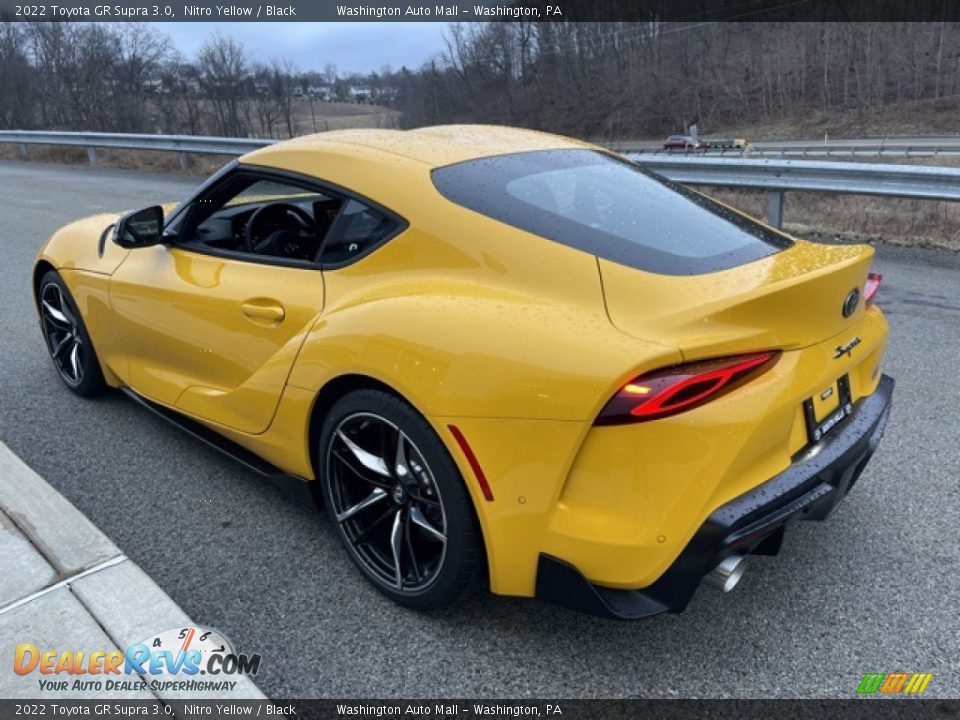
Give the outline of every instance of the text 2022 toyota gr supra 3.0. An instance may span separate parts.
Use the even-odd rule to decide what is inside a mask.
[[[880,372],[889,326],[873,302],[879,283],[869,246],[829,246],[795,239],[685,187],[669,182],[602,148],[538,132],[480,126],[452,126],[405,131],[355,130],[302,137],[251,152],[214,175],[179,206],[83,219],[56,232],[39,253],[33,278],[39,317],[54,366],[67,386],[81,396],[114,387],[256,470],[304,489],[323,504],[351,559],[374,586],[398,603],[424,610],[442,607],[485,585],[498,594],[529,596],[608,617],[634,618],[683,609],[704,579],[728,591],[738,582],[746,554],[775,555],[791,519],[823,520],[850,490],[877,446],[888,417],[894,380]]]

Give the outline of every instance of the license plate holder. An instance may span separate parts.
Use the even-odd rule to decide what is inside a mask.
[[[835,385],[830,387],[838,394],[838,405],[823,418],[817,418],[814,398],[809,398],[803,402],[803,406],[806,423],[808,438],[811,443],[817,443],[847,417],[852,414],[853,407],[851,399],[849,376],[845,374],[838,378]]]

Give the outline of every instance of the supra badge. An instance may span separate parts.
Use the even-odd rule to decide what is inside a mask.
[[[853,349],[862,342],[860,336],[856,336],[845,344],[837,346],[834,353],[833,358],[837,359],[845,355],[852,356]]]

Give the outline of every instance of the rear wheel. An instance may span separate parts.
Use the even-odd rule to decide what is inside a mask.
[[[81,316],[69,291],[59,274],[51,270],[45,274],[40,282],[37,299],[45,341],[55,368],[66,386],[78,395],[87,397],[99,394],[107,387],[92,343]]]
[[[437,609],[451,604],[481,587],[485,574],[482,538],[470,497],[455,463],[429,424],[410,406],[390,394],[375,389],[350,392],[334,405],[324,423],[320,437],[321,480],[327,512],[352,560],[375,587],[396,602],[420,610]]]

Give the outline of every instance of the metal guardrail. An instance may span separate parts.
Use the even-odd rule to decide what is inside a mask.
[[[678,182],[699,185],[752,188],[768,191],[768,220],[773,226],[782,227],[785,193],[789,191],[807,191],[951,201],[960,201],[960,168],[779,159],[763,159],[653,153],[627,154],[635,162]],[[268,139],[229,138],[168,135],[89,133],[0,130],[0,143],[18,143],[22,157],[28,158],[30,144],[86,147],[90,164],[97,164],[97,148],[119,148],[179,152],[181,167],[188,167],[187,156],[192,153],[239,155],[278,141]],[[960,140],[956,142],[960,153]]]
[[[830,157],[926,157],[942,155],[960,155],[960,137],[878,137],[857,139],[829,139],[821,141],[761,141],[750,143],[744,148],[719,147],[676,149],[663,149],[660,143],[643,141],[614,143],[611,147],[623,153],[645,153],[689,156],[778,157],[783,158]]]
[[[785,192],[790,191],[809,191],[949,201],[960,201],[960,168],[795,160],[751,159],[725,159],[713,157],[675,157],[647,154],[629,154],[631,160],[672,180],[688,184],[761,189],[768,191],[768,221],[777,228],[782,226]]]
[[[864,158],[897,157],[907,158],[949,156],[960,156],[960,147],[949,147],[901,144],[882,147],[873,145],[813,145],[798,147],[774,148],[750,146],[744,149],[732,148],[718,148],[678,150],[672,149],[633,147],[614,147],[618,152],[686,157],[697,157],[790,158],[810,158],[823,157],[827,158],[860,157]]]
[[[181,168],[188,168],[188,154],[211,154],[240,155],[279,141],[270,139],[230,138],[179,135],[121,134],[87,132],[25,131],[15,130],[0,130],[0,143],[15,143],[19,145],[21,157],[29,158],[29,144],[86,147],[89,163],[94,166],[98,162],[97,148],[116,148],[179,152]]]

